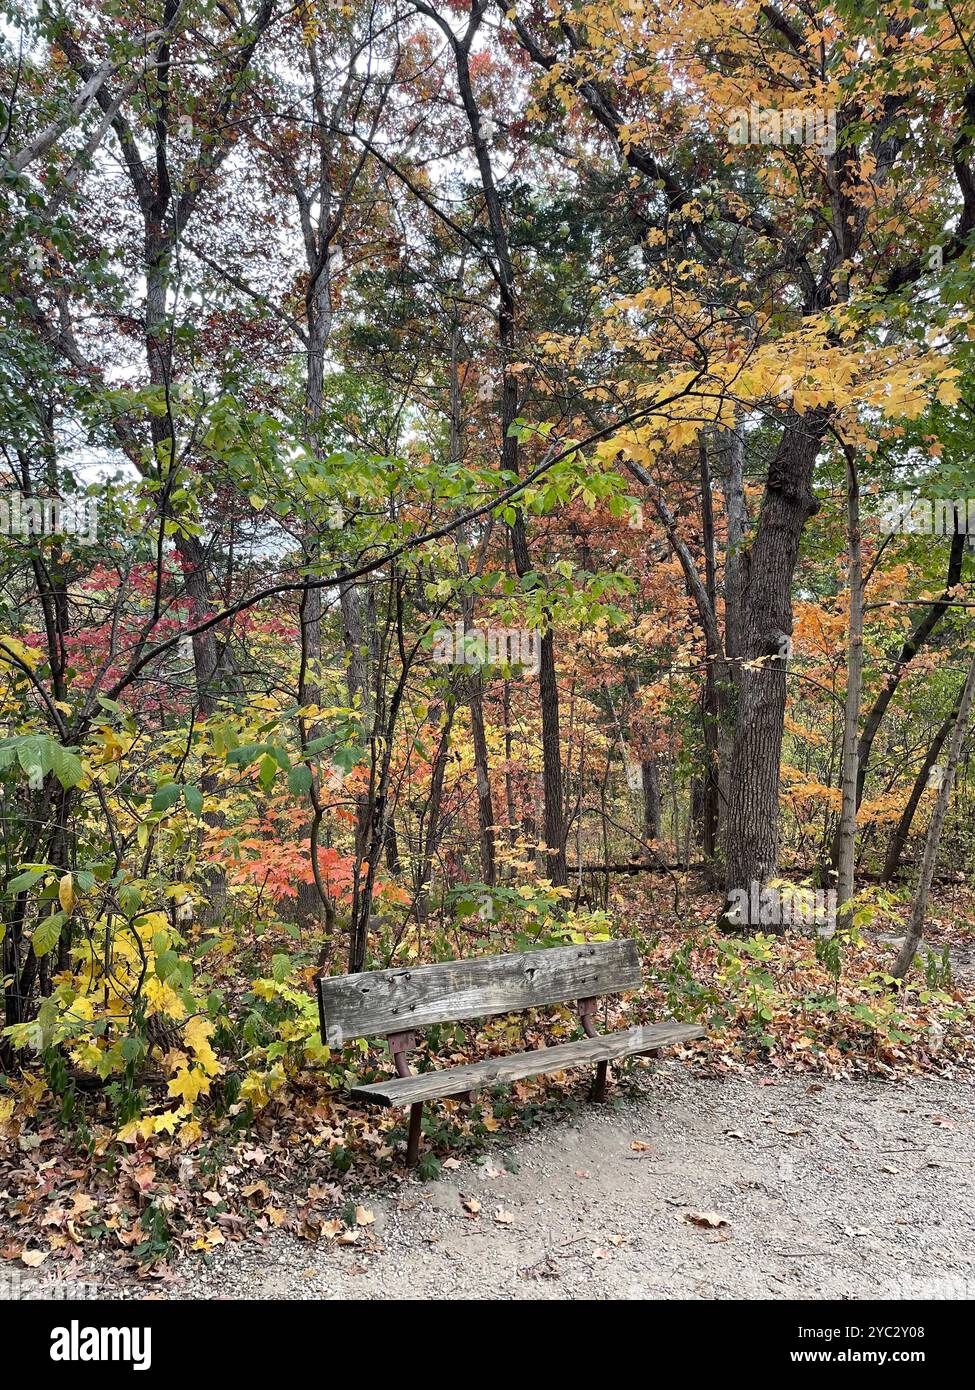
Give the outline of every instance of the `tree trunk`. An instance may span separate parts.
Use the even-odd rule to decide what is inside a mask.
[[[970,717],[975,684],[975,657],[973,655],[960,699],[957,717],[952,732],[945,772],[938,791],[927,834],[920,875],[907,932],[891,973],[902,980],[912,965],[922,935],[928,898],[934,873],[944,820]]]
[[[953,537],[943,595],[926,608],[921,618],[904,641],[894,664],[865,720],[858,746],[858,759],[856,801],[858,810],[861,805],[871,749],[887,708],[908,666],[948,611],[950,604],[950,591],[960,582],[966,541],[965,534],[956,533]],[[838,861],[838,834],[834,839],[831,851],[831,863],[835,866]]]
[[[728,822],[726,891],[749,890],[754,882],[760,891],[778,870],[779,781],[786,695],[786,672],[792,631],[792,583],[804,524],[819,508],[811,488],[814,463],[825,423],[819,412],[803,417],[791,415],[770,468],[754,542],[743,576],[743,620],[739,707],[731,759]]]
[[[452,698],[448,698],[440,739],[431,774],[431,786],[426,811],[426,822],[422,853],[422,866],[418,888],[416,913],[418,920],[424,921],[428,914],[428,889],[432,876],[433,863],[439,847],[441,831],[441,811],[443,787],[450,746],[450,739],[456,707]]]
[[[654,758],[640,762],[643,799],[643,836],[648,841],[658,841],[661,834],[661,799],[658,764]]]
[[[881,876],[881,882],[888,883],[895,877],[918,805],[924,792],[928,787],[930,772],[937,760],[946,739],[957,718],[960,704],[956,701],[952,712],[939,728],[930,746],[915,780],[910,796],[890,839]]]
[[[507,229],[470,73],[470,47],[483,15],[483,11],[471,23],[460,41],[445,20],[434,16],[454,54],[460,96],[469,124],[497,266],[499,293],[498,318],[502,372],[500,420],[502,469],[515,476],[518,472],[518,442],[511,430],[519,414],[519,384],[514,368],[516,345],[516,307],[515,282]],[[565,846],[564,808],[559,723],[559,701],[555,667],[553,633],[549,626],[541,638],[539,685],[541,712],[547,872],[554,885],[567,885]],[[510,530],[515,567],[520,579],[532,571],[523,512],[518,508]]]
[[[838,832],[838,857],[837,902],[840,911],[854,894],[858,764],[857,736],[863,672],[863,621],[864,603],[860,519],[859,486],[855,454],[852,448],[844,446],[847,473],[849,602],[849,638],[847,688],[845,697],[841,765],[842,804]]]
[[[496,866],[494,836],[494,813],[489,771],[488,749],[483,711],[483,684],[479,671],[473,677],[471,694],[469,699],[478,809],[480,858],[482,882],[492,887],[496,885]]]
[[[700,804],[699,837],[705,859],[712,862],[718,850],[720,806],[719,749],[722,712],[716,665],[719,654],[708,649],[702,703],[704,770]],[[705,571],[705,589],[712,612],[717,610],[716,554],[711,479],[705,436],[702,434],[699,447],[702,541]]]

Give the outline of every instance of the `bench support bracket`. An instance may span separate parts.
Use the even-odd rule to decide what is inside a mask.
[[[388,1035],[388,1043],[397,1075],[402,1077],[411,1075],[410,1066],[406,1059],[409,1051],[416,1047],[415,1038],[413,1031],[405,1031]],[[422,1122],[423,1101],[411,1104],[406,1157],[407,1166],[412,1167],[418,1164]]]
[[[596,1013],[598,1002],[597,997],[590,997],[577,1001],[580,1022],[588,1038],[599,1036],[598,1032],[593,1022],[593,1017]],[[590,1095],[592,1100],[597,1103],[603,1103],[606,1099],[608,1062],[603,1060],[597,1064],[594,1079]]]
[[[421,1134],[423,1107],[423,1101],[411,1104],[406,1157],[407,1167],[416,1166],[419,1160],[419,1145]]]

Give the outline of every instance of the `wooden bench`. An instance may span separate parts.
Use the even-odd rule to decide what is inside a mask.
[[[642,981],[636,942],[624,939],[341,976],[319,976],[317,982],[322,1038],[330,1048],[358,1038],[386,1036],[396,1073],[395,1078],[352,1088],[353,1098],[386,1106],[411,1106],[406,1162],[417,1163],[424,1101],[439,1098],[473,1099],[474,1093],[490,1085],[589,1064],[597,1066],[591,1098],[604,1100],[608,1061],[630,1055],[654,1055],[661,1047],[704,1037],[704,1028],[667,1021],[600,1036],[593,1025],[598,997],[639,989]],[[574,1000],[585,1037],[576,1041],[413,1075],[405,1058],[415,1044],[415,1031],[434,1025],[485,1017]]]

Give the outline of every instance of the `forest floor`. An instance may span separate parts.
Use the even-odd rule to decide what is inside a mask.
[[[261,1241],[225,1245],[206,1259],[183,1257],[150,1295],[157,1298],[345,1299],[942,1298],[975,1298],[975,1087],[966,1081],[920,1077],[899,1081],[842,1081],[760,1072],[722,1079],[701,1077],[674,1059],[647,1073],[639,1088],[601,1108],[580,1105],[561,1119],[545,1117],[532,1134],[506,1142],[478,1160],[450,1161],[439,1180],[428,1184],[410,1175],[366,1196],[346,1240],[313,1246],[287,1231],[273,1231]],[[119,1288],[114,1274],[109,1280],[115,1296],[147,1297],[145,1283]],[[89,1272],[98,1281],[97,1256]]]

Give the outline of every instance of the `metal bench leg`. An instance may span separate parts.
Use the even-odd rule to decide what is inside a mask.
[[[599,1036],[592,1019],[596,1011],[598,1001],[594,996],[577,1001],[577,1007],[584,1032],[590,1038]],[[597,1064],[595,1076],[591,1091],[591,1098],[594,1102],[603,1103],[606,1097],[608,1061],[602,1061]]]
[[[419,1145],[421,1134],[421,1126],[423,1107],[423,1101],[411,1104],[406,1159],[408,1167],[416,1166],[419,1158]]]

